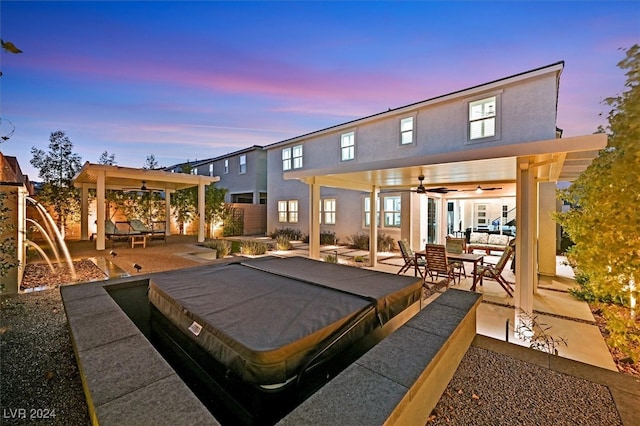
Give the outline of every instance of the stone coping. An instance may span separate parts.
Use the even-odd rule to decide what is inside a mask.
[[[91,420],[95,424],[203,424],[212,425],[219,424],[215,419],[107,292],[106,288],[115,289],[135,286],[147,282],[151,274],[106,281],[65,286],[60,289]],[[377,367],[383,372],[366,383],[374,394],[392,392],[395,398],[382,400],[397,402],[392,406],[385,402],[388,413],[401,417],[410,411],[413,399],[420,398],[420,406],[425,407],[424,396],[420,391],[428,380],[429,393],[435,405],[475,334],[475,309],[469,315],[469,308],[480,303],[481,295],[453,289],[449,289],[424,308],[419,314],[384,340],[333,380],[345,383],[345,389],[361,389],[363,374]],[[434,368],[425,375],[421,371],[443,346],[450,357],[456,352],[458,360],[448,361],[446,375]],[[313,400],[320,402],[313,408],[320,418],[338,418],[338,411],[328,404],[327,393],[323,387]],[[449,333],[456,334],[462,321],[468,322],[469,331],[460,336],[466,343],[452,345],[447,343]],[[365,402],[371,400],[369,392],[359,392],[363,399],[349,398],[355,406],[365,407]],[[295,411],[283,419],[284,424],[294,424],[302,411]],[[438,391],[432,383],[434,377],[438,379]],[[400,363],[396,362],[399,356],[404,360]],[[376,404],[375,412],[382,413]],[[420,364],[420,369],[409,368]],[[402,409],[395,408],[399,403]]]
[[[373,425],[392,424],[424,424],[455,372],[461,360],[475,336],[476,324],[476,309],[482,298],[481,294],[452,289],[448,289],[403,326],[379,343],[314,394],[277,424],[281,426],[305,424],[322,425],[347,424],[369,424]]]

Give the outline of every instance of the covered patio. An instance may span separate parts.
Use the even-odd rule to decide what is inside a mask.
[[[105,250],[105,190],[117,190],[122,191],[133,188],[163,191],[165,195],[165,229],[168,236],[170,232],[170,203],[171,193],[183,189],[198,187],[198,214],[201,218],[205,216],[205,186],[219,181],[219,177],[212,177],[179,173],[174,173],[156,170],[143,169],[97,164],[86,162],[73,179],[74,186],[81,189],[81,240],[89,240],[89,189],[94,189],[96,193],[96,222],[97,226],[95,244],[96,250]],[[205,238],[205,226],[204,221],[200,219],[198,227],[198,241],[203,242]]]
[[[516,287],[514,297],[514,306],[527,312],[533,312],[533,297],[537,290],[540,275],[556,276],[556,225],[550,215],[558,209],[555,194],[557,182],[574,180],[591,162],[606,145],[606,134],[594,134],[584,136],[561,138],[497,146],[482,146],[425,156],[361,163],[342,164],[334,168],[291,171],[284,174],[284,179],[298,179],[309,186],[310,223],[309,236],[309,256],[314,259],[320,259],[320,187],[328,187],[369,192],[370,211],[376,211],[375,200],[382,191],[416,189],[419,176],[425,176],[424,185],[428,187],[458,188],[481,185],[501,186],[501,196],[516,196],[516,257],[518,261],[515,275]],[[436,221],[446,223],[446,200],[459,196],[453,193],[429,196],[435,199],[437,204]],[[369,230],[370,251],[369,256],[374,267],[376,263],[377,228],[373,225]],[[435,241],[444,242],[447,226],[438,226],[439,234]],[[402,225],[402,237],[410,240],[412,232],[409,226]]]

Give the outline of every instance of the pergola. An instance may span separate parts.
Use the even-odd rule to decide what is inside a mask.
[[[313,169],[285,172],[284,179],[297,179],[309,184],[310,226],[309,233],[310,257],[318,259],[320,255],[319,236],[320,186],[370,192],[370,211],[376,211],[375,200],[381,191],[411,188],[417,185],[419,175],[425,176],[425,186],[468,187],[472,185],[496,184],[504,189],[502,195],[494,192],[492,196],[516,196],[516,254],[519,266],[516,270],[516,289],[514,298],[515,306],[532,313],[533,305],[533,295],[537,288],[538,274],[555,275],[555,223],[550,214],[556,211],[556,183],[562,181],[573,181],[592,161],[606,145],[606,134],[591,135],[536,141],[523,144],[488,146],[417,157],[344,165],[330,169]],[[373,267],[376,263],[377,227],[370,226],[370,257]],[[453,193],[440,197],[440,202],[458,196]],[[445,227],[441,227],[440,241],[444,240]],[[444,212],[439,220],[446,223]]]
[[[81,221],[81,239],[85,240],[89,238],[89,225],[88,221],[89,201],[88,190],[96,189],[97,207],[97,225],[96,250],[105,250],[105,190],[125,190],[145,186],[147,190],[154,190],[165,191],[165,219],[167,236],[170,232],[170,194],[179,190],[198,186],[198,213],[202,219],[205,215],[205,186],[219,181],[219,177],[212,177],[180,173],[97,164],[86,162],[81,169],[72,180],[74,186],[81,189],[82,202]],[[204,220],[200,220],[198,228],[198,241],[203,243],[205,236]]]

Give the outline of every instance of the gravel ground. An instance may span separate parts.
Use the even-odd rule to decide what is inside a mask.
[[[559,373],[500,354],[472,346],[463,358],[456,372],[435,408],[427,424],[432,425],[598,425],[614,426],[623,425],[608,387]]]
[[[39,424],[46,425],[86,425],[90,424],[87,408],[66,322],[66,317],[61,300],[59,289],[54,289],[24,294],[3,296],[0,302],[0,400],[1,414],[0,424],[5,425]]]

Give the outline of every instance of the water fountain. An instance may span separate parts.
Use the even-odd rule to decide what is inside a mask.
[[[34,206],[38,212],[46,227],[44,227],[32,219],[25,219],[29,222],[35,225],[44,237],[55,255],[57,264],[61,264],[60,251],[61,249],[73,281],[77,279],[76,271],[66,244],[60,232],[51,216],[41,204],[31,197],[26,197],[26,200]],[[40,255],[46,261],[53,272],[56,272],[50,258],[38,244],[30,240],[26,239],[25,244],[35,248]]]

